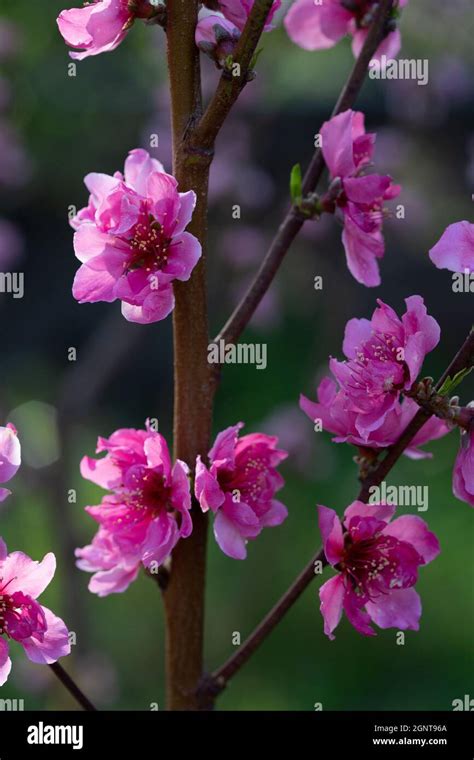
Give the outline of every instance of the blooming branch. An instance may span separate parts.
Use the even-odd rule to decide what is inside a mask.
[[[256,0],[248,18],[232,59],[231,65],[225,68],[221,77],[216,91],[198,124],[188,137],[186,148],[189,153],[194,154],[208,155],[211,160],[215,140],[241,91],[249,79],[250,70],[257,46],[272,8],[273,0]]]
[[[215,343],[222,339],[227,343],[235,343],[247,325],[274,278],[291,245],[307,219],[296,205],[292,205],[288,211],[273,240],[254,279],[240,302],[216,338]],[[332,114],[333,117],[352,107],[363,85],[370,61],[373,57],[384,34],[385,25],[393,7],[393,0],[382,0],[379,6],[359,56],[340,94]],[[302,182],[303,198],[314,192],[325,168],[325,162],[322,152],[319,147],[314,153]]]
[[[200,687],[200,693],[214,699],[224,689],[230,679],[235,675],[278,624],[314,578],[329,563],[324,551],[321,547],[284,594],[236,652],[218,669],[210,675],[203,678]],[[365,503],[369,501],[371,487],[381,484],[420,429],[425,425],[434,412],[420,409],[401,435],[396,443],[388,449],[384,459],[363,482],[357,501]],[[453,378],[460,372],[474,366],[474,330],[466,339],[460,349],[434,387],[439,390],[448,378]]]

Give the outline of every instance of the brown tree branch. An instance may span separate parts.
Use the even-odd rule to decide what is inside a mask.
[[[218,669],[201,681],[200,692],[215,698],[225,687],[232,676],[236,674],[283,618],[315,576],[315,563],[320,561],[323,567],[328,564],[321,547],[297,578],[272,609],[234,654]],[[367,504],[370,494],[370,486],[380,485],[414,437],[433,414],[420,409],[394,445],[388,449],[387,455],[363,486],[357,498]],[[474,331],[471,331],[462,346],[435,386],[438,390],[448,377],[453,377],[460,371],[474,366]]]
[[[209,155],[209,162],[211,159],[215,140],[230,111],[248,80],[250,66],[274,0],[255,0],[232,59],[233,67],[236,63],[240,68],[237,76],[232,72],[237,70],[225,68],[215,92],[201,119],[189,134],[187,148],[188,152],[204,155]]]
[[[227,343],[235,343],[247,325],[272,281],[290,247],[306,220],[294,204],[288,211],[273,240],[253,281],[240,302],[216,338],[215,343],[222,339]],[[381,0],[363,47],[343,88],[331,116],[332,117],[352,107],[365,80],[369,62],[373,57],[385,33],[386,23],[393,6],[394,0]],[[303,195],[314,192],[322,175],[325,165],[321,149],[319,147],[315,152],[303,179]]]
[[[197,198],[197,205],[188,229],[199,239],[203,247],[203,255],[188,282],[174,282],[175,306],[173,317],[174,365],[174,455],[193,467],[197,454],[208,452],[212,414],[213,383],[207,360],[208,332],[205,264],[205,247],[207,216],[208,165],[202,162],[187,162],[183,147],[183,137],[200,110],[200,85],[199,52],[194,41],[198,7],[198,0],[168,0],[167,40],[172,109],[173,155],[173,172],[178,182],[180,191],[195,190]],[[203,643],[207,516],[193,505],[193,531],[190,537],[179,542],[173,551],[169,579],[163,594],[166,622],[166,657],[167,707],[172,710],[198,710],[202,705],[195,692],[203,667]]]

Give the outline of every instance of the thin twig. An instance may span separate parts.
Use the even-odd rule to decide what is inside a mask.
[[[230,111],[248,80],[250,66],[269,14],[274,0],[256,0],[250,13],[232,58],[232,68],[225,68],[215,92],[201,119],[195,127],[189,134],[187,148],[190,153],[207,154],[211,156],[215,140]],[[240,72],[235,66],[240,67]]]
[[[216,338],[215,343],[222,339],[227,343],[235,343],[247,325],[269,287],[287,252],[306,220],[296,206],[291,206],[277,232],[253,281],[240,302]],[[393,6],[393,0],[381,0],[363,47],[345,85],[342,90],[331,116],[334,116],[352,107],[364,82],[369,62],[373,57],[385,33],[385,25]],[[322,175],[325,165],[321,149],[319,147],[315,152],[303,179],[303,195],[314,192]]]
[[[65,687],[85,711],[96,711],[95,707],[79,688],[70,675],[68,675],[58,661],[49,665],[50,668]]]
[[[210,695],[214,698],[224,689],[230,679],[246,662],[278,624],[317,574],[314,563],[321,561],[323,566],[328,564],[321,547],[285,593],[237,651],[217,670],[203,679],[200,686],[201,693]],[[382,482],[417,433],[433,414],[420,409],[394,445],[388,449],[387,455],[363,486],[357,498],[366,503],[370,495],[369,488]],[[454,377],[457,373],[474,365],[474,330],[466,339],[462,346],[435,386],[438,390],[448,377]]]

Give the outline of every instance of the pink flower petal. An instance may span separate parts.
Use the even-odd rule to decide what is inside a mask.
[[[41,664],[50,664],[55,662],[62,657],[69,655],[71,650],[69,639],[68,631],[63,621],[48,609],[48,608],[42,607],[43,611],[45,615],[47,627],[42,641],[38,639],[33,635],[28,639],[23,639],[21,643],[28,658],[33,662]]]
[[[347,526],[353,517],[359,517],[363,518],[368,517],[374,517],[383,522],[388,523],[396,511],[396,505],[377,504],[366,504],[356,500],[347,507],[344,513],[344,523]]]
[[[8,427],[0,427],[0,483],[5,483],[14,477],[20,466],[21,462],[21,446],[16,431]]]
[[[382,257],[384,252],[384,244],[383,239],[380,233],[371,234],[362,231],[346,214],[344,218],[344,227],[342,239],[346,255],[347,266],[354,278],[360,283],[370,287],[376,287],[380,285],[381,281],[377,259]]]
[[[56,567],[56,561],[54,553],[47,553],[41,562],[35,561],[22,552],[13,552],[7,556],[2,565],[2,573],[3,583],[10,581],[8,588],[8,593],[12,594],[18,591],[35,599],[40,595],[49,584],[54,575]]]
[[[348,32],[348,25],[351,18],[350,12],[343,8],[338,1],[327,0],[322,4],[315,5],[314,0],[296,0],[285,17],[284,22],[287,32],[294,43],[307,50],[319,50],[331,47]]]
[[[96,459],[86,456],[81,459],[80,468],[80,472],[82,477],[104,488],[109,490],[120,484],[121,478],[122,477],[120,468],[109,458]]]
[[[319,527],[323,542],[324,552],[329,563],[333,565],[337,564],[341,561],[344,546],[342,526],[337,513],[333,510],[318,504],[318,515]]]
[[[169,285],[164,287],[152,292],[151,291],[141,306],[132,305],[123,301],[122,304],[122,314],[128,321],[143,324],[149,324],[164,319],[170,314],[174,307],[174,298],[172,289]]]
[[[241,560],[245,559],[247,555],[246,546],[246,542],[241,535],[239,531],[231,520],[226,515],[223,510],[219,510],[214,521],[214,533],[217,543],[223,552],[228,556],[232,558]]]
[[[7,680],[11,670],[12,665],[11,660],[9,656],[9,647],[8,642],[4,639],[0,637],[0,686],[3,686]]]
[[[462,221],[448,226],[435,246],[430,250],[429,254],[432,261],[439,269],[447,269],[453,272],[464,273],[466,269],[470,272],[474,271],[474,225],[466,221]]]
[[[319,592],[320,602],[321,600],[320,610],[324,620],[324,633],[332,640],[335,638],[333,632],[339,623],[342,615],[345,592],[344,581],[342,575],[336,575],[321,586]]]
[[[167,264],[162,270],[167,274],[172,274],[174,278],[184,281],[188,280],[201,255],[202,250],[201,245],[197,238],[188,232],[182,232],[179,236],[174,238],[172,243],[169,248],[169,255]]]
[[[383,530],[383,534],[392,536],[413,546],[417,552],[424,560],[425,564],[433,560],[440,552],[440,548],[438,539],[433,533],[429,531],[427,524],[419,517],[415,515],[403,515],[395,520]]]
[[[84,264],[77,271],[74,279],[72,292],[75,299],[82,303],[92,303],[101,301],[112,302],[116,300],[115,290],[116,278],[107,271],[97,271]]]
[[[124,177],[126,184],[135,190],[139,195],[146,196],[147,192],[147,181],[152,173],[164,173],[164,166],[156,159],[151,157],[148,152],[142,149],[135,149],[130,151],[125,162]]]
[[[224,503],[225,495],[221,489],[217,480],[203,463],[199,455],[196,462],[195,489],[195,495],[199,502],[203,513],[210,509],[215,512]]]
[[[394,591],[387,595],[381,595],[374,600],[366,604],[366,608],[373,622],[383,629],[390,628],[419,630],[419,619],[421,615],[421,603],[419,595],[414,588],[407,588]]]
[[[353,143],[353,123],[356,113],[351,110],[347,110],[324,123],[320,131],[322,142],[322,150],[325,161],[333,178],[338,177],[345,177],[352,174],[355,170]]]

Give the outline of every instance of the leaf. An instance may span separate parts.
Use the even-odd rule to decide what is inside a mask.
[[[471,372],[474,367],[468,367],[470,368],[465,368],[459,371],[453,378],[449,377],[445,380],[438,392],[441,395],[451,395],[453,391],[465,378]]]
[[[260,55],[263,51],[263,47],[260,47],[255,53],[251,60],[249,67],[250,70],[254,69]]]
[[[291,171],[290,178],[290,191],[291,199],[293,204],[297,205],[301,203],[302,197],[302,180],[301,167],[299,163],[293,166]]]

